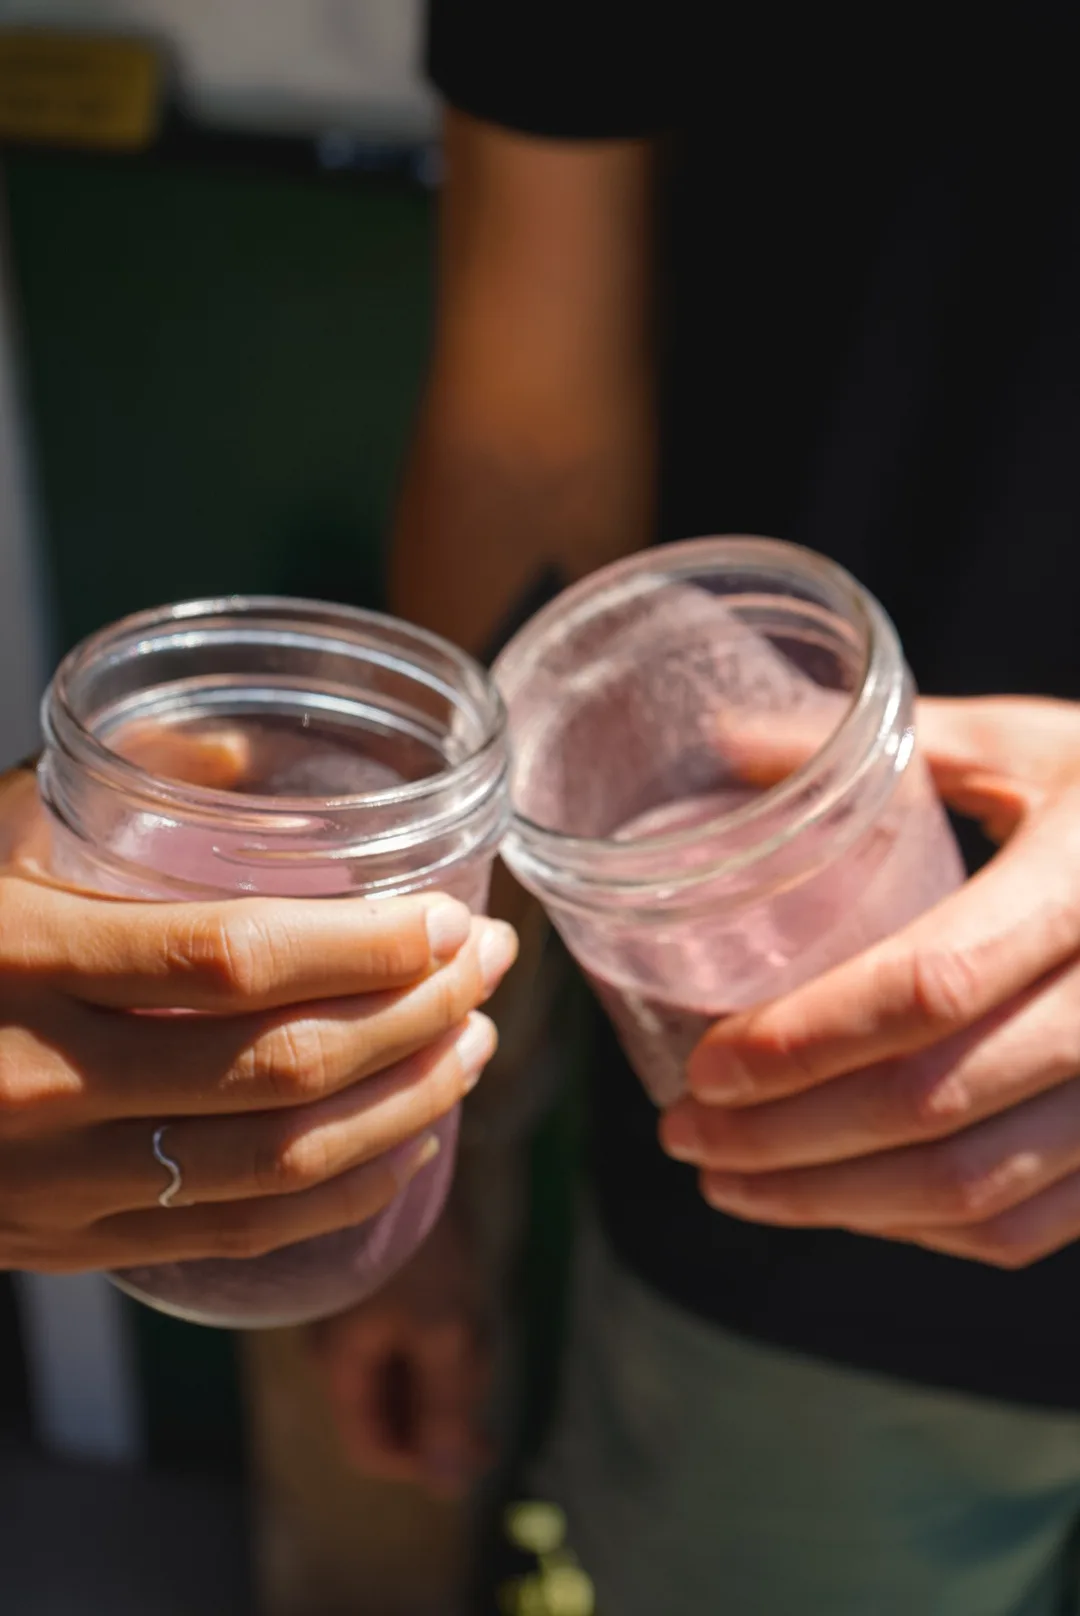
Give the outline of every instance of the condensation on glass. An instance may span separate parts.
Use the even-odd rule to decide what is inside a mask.
[[[521,881],[540,897],[599,995],[637,1072],[658,1104],[668,1104],[682,1092],[686,1059],[709,1024],[812,978],[901,926],[960,884],[963,870],[954,838],[913,739],[913,687],[894,629],[878,604],[843,570],[811,552],[773,540],[729,538],[698,540],[643,553],[593,575],[546,607],[509,644],[493,670],[508,708],[515,750],[512,790],[514,816],[503,854]]]

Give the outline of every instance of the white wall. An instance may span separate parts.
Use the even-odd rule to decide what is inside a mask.
[[[426,137],[434,126],[433,104],[417,68],[423,0],[0,0],[0,22],[143,29],[167,39],[176,51],[186,104],[210,121],[272,129],[321,132],[331,128],[401,138]]]
[[[141,1408],[124,1314],[117,1294],[99,1274],[67,1278],[20,1275],[17,1284],[33,1414],[38,1435],[46,1448],[65,1457],[127,1463],[140,1459],[143,1451]],[[47,580],[41,572],[29,450],[19,392],[17,340],[6,254],[0,251],[0,769],[24,756],[38,746],[38,705],[53,659],[47,600]]]
[[[50,655],[36,545],[33,502],[18,394],[16,357],[6,266],[0,250],[0,770],[37,748],[38,740],[38,702],[49,671]]]

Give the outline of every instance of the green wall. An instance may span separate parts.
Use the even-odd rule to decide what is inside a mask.
[[[389,182],[277,178],[254,170],[22,154],[6,162],[9,210],[46,530],[64,645],[125,610],[204,593],[276,589],[368,603],[378,597],[386,516],[428,337],[430,202],[425,192]]]
[[[10,228],[33,440],[60,649],[111,619],[137,608],[207,593],[274,591],[378,605],[387,516],[428,339],[431,209],[428,194],[403,182],[288,178],[252,168],[21,153],[5,157]],[[231,1465],[240,1462],[240,1420],[231,1340],[134,1308],[153,1458],[166,1464]]]

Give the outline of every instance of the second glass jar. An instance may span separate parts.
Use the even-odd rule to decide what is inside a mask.
[[[503,853],[519,879],[541,899],[612,1019],[630,1060],[658,1105],[669,1105],[682,1092],[687,1057],[713,1021],[807,981],[899,927],[959,885],[964,871],[948,822],[913,740],[914,689],[894,629],[879,605],[843,570],[816,554],[775,540],[724,538],[692,541],[646,552],[594,574],[551,603],[512,640],[493,670],[509,712],[515,752],[512,794],[515,814]]]

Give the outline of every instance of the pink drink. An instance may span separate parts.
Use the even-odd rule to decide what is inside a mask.
[[[501,715],[481,673],[450,647],[372,614],[286,602],[210,603],[199,635],[168,612],[130,620],[74,653],[55,680],[47,718],[52,743],[43,765],[42,786],[52,820],[53,870],[74,884],[151,900],[236,895],[385,897],[432,886],[458,897],[479,913],[485,906],[493,852],[504,823]],[[459,1118],[456,1109],[435,1125],[442,1149],[382,1212],[362,1225],[292,1245],[261,1257],[152,1265],[111,1276],[138,1299],[188,1320],[231,1327],[270,1327],[324,1317],[372,1293],[418,1248],[442,1210],[453,1173]],[[203,755],[222,758],[223,779],[208,782],[200,768]],[[71,766],[82,745],[95,766]]]
[[[688,930],[656,936],[643,929],[626,948],[624,981],[589,977],[633,1067],[657,1105],[668,1105],[682,1092],[686,1062],[707,1029],[722,1016],[746,1007],[760,996],[755,985],[766,980],[773,997],[895,931],[959,883],[963,873],[956,845],[936,799],[928,791],[922,803],[886,817],[819,873],[791,891],[745,909],[722,924],[699,922]],[[631,841],[715,821],[718,815],[748,805],[755,793],[730,791],[666,805],[622,826],[617,839]],[[641,994],[635,983],[663,982],[666,994]]]
[[[285,1294],[291,1310],[315,1317],[330,1310],[345,1283],[355,1301],[378,1287],[425,1239],[443,1207],[453,1174],[459,1119],[456,1107],[433,1128],[442,1148],[383,1212],[361,1226],[301,1242],[257,1259],[188,1262],[125,1270],[114,1278],[135,1295],[152,1298],[157,1307],[189,1319],[205,1316],[242,1323],[274,1318]],[[439,773],[444,759],[420,741],[394,736],[357,735],[326,721],[297,727],[288,720],[264,718],[229,727],[251,746],[251,769],[230,788],[255,797],[332,797],[385,790]],[[185,827],[180,835],[163,827],[139,827],[119,848],[124,855],[192,886],[216,887],[222,864],[244,860],[243,890],[250,895],[332,896],[341,890],[341,874],[332,864],[310,859],[318,843],[299,834],[274,848],[276,862],[252,870],[250,834]],[[479,913],[486,904],[489,869],[469,866],[456,872],[444,887]],[[188,720],[175,728],[195,740],[206,728],[204,720]],[[120,755],[127,755],[123,728],[109,742]],[[410,1141],[397,1154],[406,1158],[416,1143]],[[144,888],[140,896],[165,896]]]
[[[964,872],[950,829],[912,740],[912,688],[893,629],[876,603],[840,569],[807,551],[765,540],[697,540],[624,560],[567,591],[517,635],[495,665],[515,744],[514,817],[503,855],[521,881],[540,897],[605,1006],[632,1063],[655,1102],[667,1106],[683,1089],[686,1057],[715,1019],[788,991],[892,932],[956,887]]]

